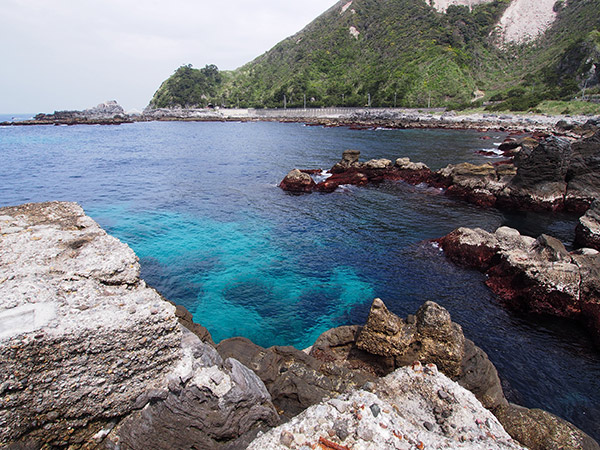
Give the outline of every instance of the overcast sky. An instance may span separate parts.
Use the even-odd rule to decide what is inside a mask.
[[[214,63],[222,70],[234,69],[262,54],[283,39],[299,31],[320,14],[335,4],[334,0],[68,0],[0,0],[0,113],[33,113],[69,109],[85,109],[107,100],[116,100],[127,110],[144,108],[160,84],[181,65],[189,63],[198,68]]]

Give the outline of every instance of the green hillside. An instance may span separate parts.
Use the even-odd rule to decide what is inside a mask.
[[[495,108],[528,109],[545,99],[569,99],[586,87],[591,94],[598,84],[600,73],[600,0],[569,0],[566,5],[559,0],[554,8],[560,10],[558,19],[549,31],[533,44],[500,49],[494,42],[494,27],[511,0],[498,0],[469,9],[464,6],[450,6],[446,13],[439,13],[424,0],[355,0],[343,11],[346,1],[339,2],[298,33],[286,39],[255,60],[232,72],[222,72],[207,83],[203,71],[184,66],[160,87],[151,102],[151,107],[205,105],[211,103],[245,107],[282,107],[285,99],[287,107],[303,107],[305,99],[308,107],[335,106],[366,106],[370,100],[372,106],[439,107],[455,108],[471,104],[480,97],[496,101]],[[599,71],[592,71],[596,62]]]

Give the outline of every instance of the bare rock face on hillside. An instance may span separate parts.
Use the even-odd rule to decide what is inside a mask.
[[[510,43],[522,44],[533,40],[545,32],[552,24],[556,20],[557,14],[554,10],[555,0],[512,0],[510,4],[502,16],[496,30],[500,36],[501,42],[505,44]]]
[[[17,448],[64,447],[77,448],[85,444],[112,447],[111,442],[120,442],[124,448],[190,448],[192,438],[204,448],[220,448],[264,425],[273,426],[279,420],[264,385],[254,373],[233,359],[222,360],[214,350],[180,325],[173,307],[140,279],[137,257],[130,248],[105,232],[74,203],[53,202],[0,208],[0,406],[0,447],[13,443]],[[182,438],[191,427],[195,432],[186,440]],[[188,411],[174,417],[173,411]]]

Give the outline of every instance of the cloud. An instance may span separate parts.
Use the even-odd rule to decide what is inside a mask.
[[[4,0],[0,20],[0,37],[3,43],[3,69],[0,73],[0,112],[33,112],[85,108],[114,97],[127,108],[143,108],[161,82],[180,65],[191,63],[198,68],[211,63],[227,70],[237,68],[268,50],[281,40],[295,33],[336,2],[319,0],[290,1],[286,0],[225,0],[218,2],[203,0],[172,0],[168,2],[153,0],[53,0]]]

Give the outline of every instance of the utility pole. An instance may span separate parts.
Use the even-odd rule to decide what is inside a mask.
[[[284,109],[288,108],[287,107],[287,99],[285,93],[284,95]]]
[[[303,98],[304,96],[304,108],[306,111],[306,94],[304,94]]]
[[[431,94],[429,90],[428,95],[428,109],[432,108],[431,107]]]
[[[394,95],[394,108],[398,107],[397,106],[397,92],[395,92]]]
[[[368,95],[368,107],[371,107],[371,96],[369,92]]]
[[[345,94],[342,94],[342,105],[343,107],[345,103],[344,100]]]

